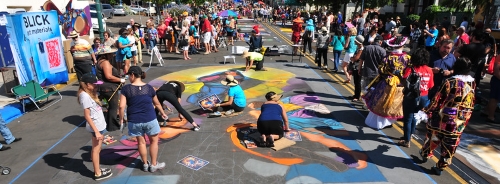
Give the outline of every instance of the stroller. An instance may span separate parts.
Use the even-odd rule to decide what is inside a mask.
[[[227,46],[227,42],[226,40],[228,39],[224,36],[219,36],[217,39],[217,48],[222,48],[220,47],[225,48],[228,50],[229,50],[229,47]]]

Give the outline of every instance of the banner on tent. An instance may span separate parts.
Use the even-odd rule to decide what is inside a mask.
[[[64,58],[60,29],[57,14],[54,10],[49,12],[29,12],[11,15],[7,15],[7,32],[14,57],[16,68],[25,70],[22,72],[18,69],[19,81],[22,85],[32,79],[38,82],[43,86],[68,82],[68,75]]]

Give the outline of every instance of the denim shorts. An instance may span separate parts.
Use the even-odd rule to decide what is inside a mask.
[[[156,135],[160,133],[160,127],[158,122],[157,119],[151,120],[153,121],[143,123],[129,122],[128,124],[129,136],[142,136],[146,134],[149,135]]]
[[[103,130],[98,132],[102,135],[104,135],[102,134],[107,133],[107,130],[106,129]],[[96,136],[95,132],[91,132],[92,136],[95,137],[96,137]]]

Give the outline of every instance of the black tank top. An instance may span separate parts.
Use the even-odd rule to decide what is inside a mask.
[[[102,92],[110,92],[115,91],[118,87],[120,83],[118,82],[112,82],[108,80],[105,76],[103,69],[101,66],[102,62],[104,62],[104,60],[102,59],[98,61],[96,68],[96,75],[99,80],[103,81],[103,85],[99,85],[99,91]],[[116,77],[119,77],[119,73],[117,69],[113,67],[112,68],[112,75]]]

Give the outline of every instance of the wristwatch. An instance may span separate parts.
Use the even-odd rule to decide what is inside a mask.
[[[439,73],[442,74],[444,74],[444,70],[442,69],[440,69]]]

